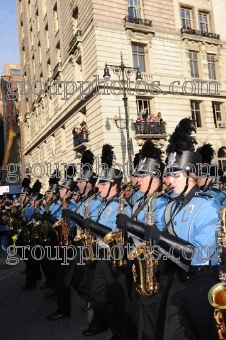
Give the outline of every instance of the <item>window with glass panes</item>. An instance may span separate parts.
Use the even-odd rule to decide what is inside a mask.
[[[212,103],[213,113],[213,115],[215,127],[218,127],[220,122],[222,121],[221,108],[221,103]]]
[[[201,115],[200,104],[199,102],[191,101],[191,110],[192,118],[195,122],[195,125],[198,129],[198,127],[202,127]]]
[[[222,146],[224,147],[219,148],[218,153],[218,167],[224,171],[226,171],[226,146]]]
[[[128,16],[135,18],[141,18],[141,9],[140,0],[128,0]]]
[[[136,102],[137,108],[137,112],[141,112],[141,110],[146,109],[148,109],[145,111],[149,114],[151,113],[151,109],[150,100],[137,99]]]
[[[145,61],[145,55],[144,46],[138,45],[134,45],[133,43],[132,48],[133,60],[133,64],[135,68],[139,68],[141,72],[146,72]]]
[[[189,55],[190,67],[191,77],[199,78],[197,77],[199,77],[198,66],[198,53],[194,52],[191,52],[190,50]]]
[[[209,79],[216,79],[215,61],[215,56],[213,55],[207,54],[208,69]]]
[[[181,9],[181,14],[182,28],[191,28],[191,11],[190,9],[182,8]]]
[[[207,33],[208,31],[208,14],[200,12],[199,13],[199,19],[200,31],[203,32]]]

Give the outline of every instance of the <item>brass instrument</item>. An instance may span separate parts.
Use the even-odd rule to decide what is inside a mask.
[[[115,272],[119,270],[124,268],[126,265],[126,261],[123,255],[124,255],[124,231],[125,230],[121,229],[119,230],[113,231],[107,234],[104,238],[104,242],[108,244],[110,248],[111,259],[112,269]],[[118,213],[124,214],[124,200],[125,200],[124,196],[128,191],[132,191],[131,192],[137,188],[137,186],[132,186],[129,182],[124,189],[120,194],[119,203],[119,211]],[[112,253],[113,250],[113,255]]]
[[[85,264],[87,265],[91,265],[95,262],[96,252],[95,247],[94,238],[93,234],[90,229],[85,229],[84,232],[74,238],[74,242],[76,242],[76,245],[82,246],[83,248],[83,258],[88,260],[84,260]],[[88,208],[90,201],[92,201],[99,194],[98,192],[90,196],[84,203],[84,219],[88,218],[90,217]]]
[[[43,220],[41,224],[41,239],[42,243],[43,243],[47,242],[48,238],[49,228],[51,225],[49,221],[45,220]],[[48,199],[46,199],[46,203],[45,207],[47,214],[49,211],[49,209],[52,202],[52,199],[50,198]]]
[[[226,339],[226,272],[219,271],[219,276],[220,282],[211,287],[208,293],[208,300],[211,305],[215,308],[214,312],[214,316],[216,324],[218,331],[219,339]],[[216,229],[217,237],[217,242],[218,246],[221,251],[226,247],[226,206],[223,206],[220,210],[219,216],[220,218],[219,225]],[[220,262],[220,253],[219,255],[219,264]]]
[[[37,221],[36,223],[32,223],[32,239],[35,239],[41,241],[41,232],[42,224],[42,220]],[[35,201],[35,212],[38,213],[39,211],[40,206],[43,202],[43,199],[42,199]],[[30,221],[28,224],[31,223]]]
[[[69,236],[70,232],[70,228],[68,227],[67,218],[63,218],[63,219],[58,221],[53,224],[52,228],[55,228],[56,230],[57,238],[59,247],[60,246],[68,246],[70,243]],[[62,202],[62,209],[66,209],[67,207],[67,198],[69,198],[74,193],[69,191],[69,192],[65,193],[67,194],[63,197]]]
[[[17,218],[10,216],[9,215],[8,224],[8,230],[10,234],[14,234],[18,233],[21,228],[21,226]],[[16,213],[17,211],[17,207],[21,206],[23,204],[21,203],[20,203],[19,199],[17,200],[15,200],[12,205],[11,213]]]
[[[128,259],[133,260],[135,265],[136,285],[136,289],[140,298],[142,299],[146,299],[150,298],[153,294],[158,292],[159,288],[156,278],[155,272],[159,261],[154,258],[153,243],[151,240],[147,240],[145,245],[141,245],[134,248],[128,255]],[[148,209],[146,218],[145,223],[150,225],[154,224],[154,214],[152,208],[152,203],[155,198],[161,195],[166,192],[163,189],[161,192],[153,193],[148,199]]]

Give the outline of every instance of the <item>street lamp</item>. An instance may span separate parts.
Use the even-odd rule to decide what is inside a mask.
[[[116,74],[119,78],[119,80],[122,76],[121,82],[123,87],[123,99],[125,111],[126,131],[127,143],[127,147],[129,163],[129,173],[131,174],[133,170],[132,153],[132,141],[129,135],[129,126],[128,105],[128,99],[126,95],[125,76],[128,78],[136,71],[136,80],[138,83],[142,81],[141,73],[139,69],[139,68],[125,66],[123,59],[122,52],[120,52],[121,59],[121,63],[119,66],[115,65],[109,65],[105,64],[103,79],[107,81],[110,79],[111,75],[110,75],[108,66],[112,68],[114,74]],[[117,119],[114,118],[114,119],[117,124]]]

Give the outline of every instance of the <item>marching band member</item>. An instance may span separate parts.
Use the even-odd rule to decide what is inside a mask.
[[[80,173],[77,179],[77,188],[80,198],[76,209],[73,213],[70,209],[62,209],[62,217],[69,217],[76,223],[77,227],[76,226],[77,231],[76,234],[78,239],[81,233],[83,233],[82,227],[84,222],[84,212],[86,204],[88,204],[87,209],[90,218],[96,220],[99,206],[101,205],[101,201],[98,197],[95,185],[97,181],[97,177],[92,168],[94,161],[94,154],[90,150],[86,150],[83,155],[81,159],[81,164]],[[68,274],[71,281],[73,274],[73,286],[77,292],[86,302],[86,304],[82,311],[86,311],[90,309],[90,294],[93,277],[93,275],[95,268],[95,262],[90,266],[80,264],[81,259],[80,254],[81,250],[78,246],[79,241],[74,243],[77,251],[77,255],[75,261],[72,265],[75,265],[73,270]]]
[[[159,250],[177,265],[168,297],[163,340],[200,339],[212,340],[217,338],[217,332],[213,316],[213,308],[209,303],[207,298],[209,290],[218,280],[218,261],[216,251],[216,239],[215,230],[220,207],[220,203],[211,195],[201,192],[196,183],[197,164],[201,163],[201,156],[194,151],[195,138],[190,135],[196,130],[191,119],[182,119],[171,136],[167,147],[168,163],[165,172],[169,173],[171,186],[174,193],[180,195],[171,206],[169,218],[166,222],[166,228],[160,230],[156,224],[147,225],[128,221],[126,229],[144,239],[156,240]]]
[[[28,260],[26,260],[26,285],[20,288],[24,290],[30,290],[36,287],[37,280],[41,277],[40,266],[39,261],[34,258],[31,253],[31,250],[37,243],[34,233],[34,224],[37,222],[34,218],[34,213],[39,210],[39,202],[43,196],[40,192],[42,185],[38,179],[34,184],[32,188],[32,192],[29,198],[30,205],[29,210],[29,214],[27,214],[26,226],[23,227],[26,229],[26,234],[25,238],[27,243],[30,245],[30,249],[26,252]],[[26,217],[26,212],[24,212],[24,213]]]
[[[91,293],[91,306],[94,312],[94,318],[87,329],[82,332],[83,335],[89,336],[93,336],[106,330],[106,319],[113,334],[112,339],[137,339],[135,316],[131,295],[132,287],[132,278],[131,265],[129,262],[121,268],[114,272],[112,268],[112,263],[103,256],[107,255],[100,251],[101,260],[97,261]],[[120,188],[122,180],[122,172],[113,167],[113,159],[114,155],[112,145],[106,144],[103,147],[101,160],[103,168],[102,174],[99,178],[99,195],[103,202],[99,209],[96,222],[89,218],[84,220],[84,227],[96,233],[97,237],[103,237],[110,232],[117,230],[116,217],[120,208]],[[127,202],[123,202],[124,208],[124,213],[130,215],[131,209]],[[99,315],[102,315],[102,324]]]
[[[64,265],[66,259],[65,256],[71,257],[71,253],[69,254],[70,250],[65,255],[63,247],[62,249],[60,245],[67,246],[70,242],[70,235],[64,235],[64,229],[73,228],[74,224],[71,219],[62,217],[62,209],[58,221],[52,217],[48,219],[54,223],[53,228],[56,228],[57,236],[58,234],[59,258],[55,260],[56,267],[55,276],[56,287],[56,291],[53,296],[50,290],[50,298],[53,298],[55,294],[57,298],[57,303],[58,309],[53,313],[47,316],[48,320],[57,320],[65,317],[69,317],[71,308],[70,303],[70,286],[71,282],[66,281],[65,277],[68,270],[67,265]],[[75,212],[77,205],[77,203],[71,198],[73,194],[76,184],[73,180],[73,176],[71,170],[74,171],[69,166],[67,176],[71,179],[67,179],[59,185],[59,194],[62,204],[62,208],[67,208]]]
[[[215,152],[211,144],[207,143],[208,144],[205,144],[201,147],[197,149],[197,153],[199,153],[202,157],[201,161],[203,165],[200,170],[199,175],[198,173],[197,183],[199,187],[202,191],[212,195],[219,201],[222,206],[226,203],[226,192],[223,191],[218,188],[217,185],[220,179],[220,174],[219,171],[221,170],[216,168],[218,167],[211,166],[211,162],[214,157]],[[218,173],[214,172],[218,171]]]
[[[151,140],[146,140],[141,151],[142,158],[136,170],[136,174],[138,181],[139,190],[143,193],[143,196],[134,204],[131,218],[123,214],[119,214],[117,217],[118,224],[123,227],[125,225],[130,221],[138,221],[145,224],[148,214],[153,214],[153,222],[161,229],[163,229],[165,225],[164,213],[170,199],[168,195],[163,194],[153,199],[152,206],[152,211],[148,213],[148,206],[149,202],[155,194],[162,191],[162,177],[164,168],[164,164],[161,159],[162,155],[161,150],[157,148]],[[142,340],[156,340],[162,339],[164,326],[165,314],[165,307],[167,299],[167,292],[169,289],[172,277],[171,270],[163,261],[159,260],[157,269],[153,269],[155,273],[156,279],[159,285],[158,292],[154,294],[149,292],[145,293],[148,299],[141,298],[142,308],[142,312],[144,323]],[[139,247],[142,243],[137,238],[133,238],[135,245]],[[137,275],[134,270],[134,275]],[[141,272],[140,275],[144,275]]]

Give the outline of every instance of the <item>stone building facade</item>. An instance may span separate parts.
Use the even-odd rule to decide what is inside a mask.
[[[128,100],[129,132],[132,142],[132,150],[134,154],[138,151],[146,138],[151,138],[164,148],[167,144],[167,138],[181,118],[191,116],[196,119],[198,147],[206,141],[212,144],[216,153],[215,161],[220,163],[226,171],[226,122],[225,118],[226,104],[226,32],[224,28],[224,19],[226,15],[226,4],[224,0],[218,0],[218,6],[214,6],[214,0],[185,1],[171,0],[121,0],[109,1],[97,0],[93,1],[71,0],[17,0],[21,63],[24,84],[20,84],[22,103],[24,139],[23,150],[25,162],[32,166],[36,163],[78,163],[84,149],[89,148],[99,157],[103,143],[111,143],[115,148],[116,162],[124,165],[128,158],[126,146],[125,112],[122,89],[123,85],[110,65],[121,65],[120,52],[127,67],[139,67],[143,81],[138,84],[135,80],[136,71],[130,77],[130,83],[124,83]],[[155,115],[160,111],[166,124],[160,129],[154,124],[137,124],[137,112],[144,108]],[[88,132],[73,136],[72,130],[84,120],[87,124]],[[112,78],[104,83],[103,74],[106,63]],[[44,175],[43,182],[47,188],[48,177]]]

